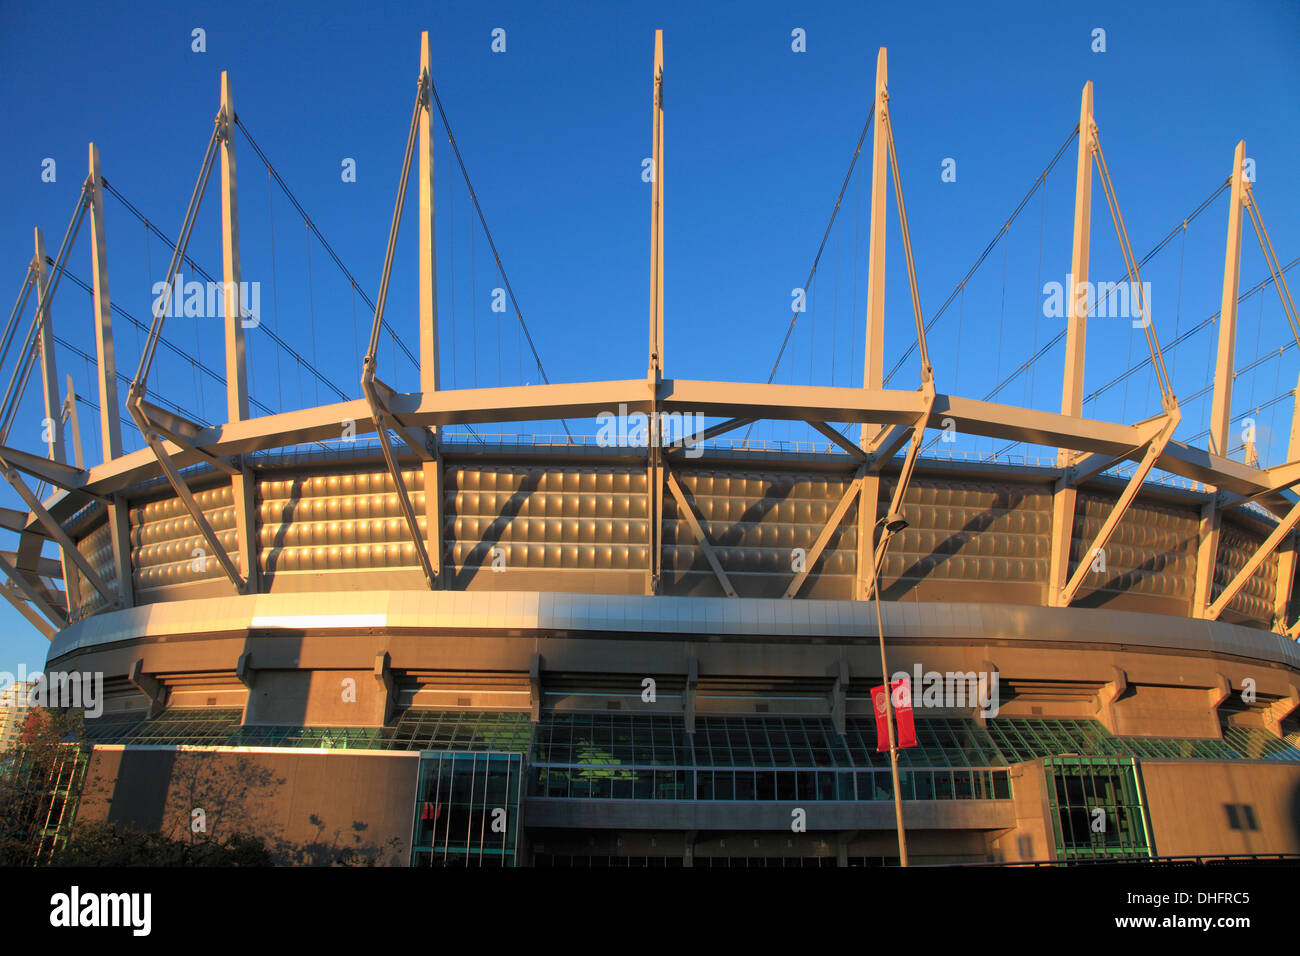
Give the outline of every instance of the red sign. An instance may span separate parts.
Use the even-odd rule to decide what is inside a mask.
[[[910,691],[910,680],[906,678],[891,683],[894,710],[897,733],[897,744],[900,749],[917,745]],[[885,693],[885,686],[881,685],[872,689],[872,698],[878,733],[877,752],[887,752],[889,748],[888,714]]]

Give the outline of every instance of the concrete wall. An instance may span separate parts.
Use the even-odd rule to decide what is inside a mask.
[[[205,810],[208,834],[217,837],[239,830],[264,837],[277,863],[303,865],[354,863],[402,865],[408,864],[418,770],[417,753],[333,753],[96,747],[93,753],[77,821],[107,821],[181,837],[189,831],[192,807]]]
[[[1300,853],[1300,765],[1283,763],[1209,762],[1182,763],[1143,760],[1139,767],[1145,790],[1156,853],[1162,856],[1247,853]]]
[[[383,684],[375,678],[373,671],[345,669],[297,670],[254,670],[244,723],[282,723],[323,726],[378,726],[384,724],[386,694]]]
[[[1011,771],[1011,780],[1015,822],[1014,826],[993,836],[989,842],[990,860],[997,862],[1021,862],[1049,860],[1055,858],[1054,841],[1050,819],[1045,777],[1041,760],[1016,765]]]
[[[1217,712],[1210,704],[1211,692],[1203,689],[1154,685],[1154,683],[1125,689],[1124,694],[1111,705],[1102,707],[1097,716],[1112,733],[1122,736],[1190,737],[1216,738],[1220,736],[1220,722]]]

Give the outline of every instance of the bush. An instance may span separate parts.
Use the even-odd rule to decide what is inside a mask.
[[[54,856],[51,865],[89,867],[131,867],[209,866],[214,867],[271,866],[271,856],[261,839],[246,834],[234,833],[222,839],[206,838],[194,841],[176,840],[155,832],[144,832],[109,823],[88,823],[75,826],[68,844]]]

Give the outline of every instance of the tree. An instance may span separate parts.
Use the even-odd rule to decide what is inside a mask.
[[[20,740],[0,756],[0,866],[26,866],[47,862],[66,836],[78,802],[88,762],[88,748],[81,744],[82,726],[81,712],[32,707],[28,711]]]

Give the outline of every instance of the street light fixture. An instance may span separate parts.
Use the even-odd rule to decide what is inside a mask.
[[[901,513],[895,512],[891,512],[879,521],[885,525],[885,530],[892,535],[908,527],[909,523]]]
[[[884,531],[881,543],[879,559],[873,562],[872,590],[874,595],[878,629],[878,633],[885,697],[889,748],[892,778],[892,787],[896,818],[896,827],[899,850],[900,866],[905,867],[909,865],[903,817],[898,765],[898,751],[892,697],[892,687],[887,664],[879,588],[880,569],[891,537],[908,526],[908,522],[900,512],[890,512],[876,522],[875,528],[883,526]]]

